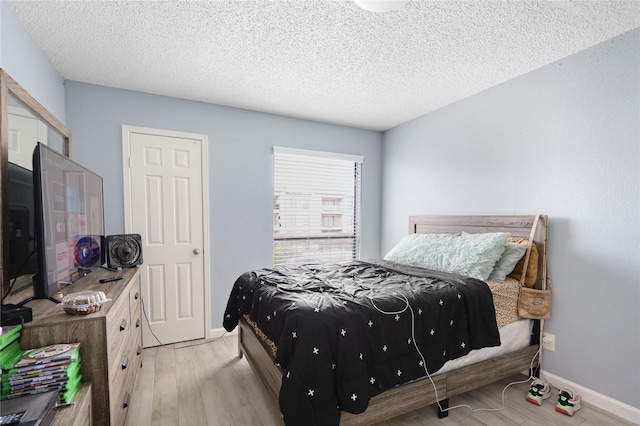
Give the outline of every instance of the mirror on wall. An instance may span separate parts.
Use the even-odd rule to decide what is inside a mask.
[[[37,117],[25,106],[20,103],[14,96],[8,96],[8,161],[29,170],[32,170],[32,154],[37,142],[41,142],[50,146],[60,153],[64,152],[64,141],[63,136],[58,133]]]
[[[0,125],[1,149],[0,163],[1,171],[0,185],[2,192],[0,199],[0,215],[2,220],[0,252],[2,260],[2,298],[11,293],[31,288],[31,278],[35,271],[37,261],[34,251],[34,241],[35,229],[33,205],[32,160],[33,151],[38,141],[46,144],[66,156],[70,156],[70,131],[5,72],[0,68],[0,104],[1,108]]]

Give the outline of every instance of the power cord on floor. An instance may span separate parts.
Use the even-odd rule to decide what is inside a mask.
[[[154,332],[150,323],[149,319],[147,315],[143,298],[141,298],[141,302],[143,314],[149,330],[152,335],[160,346],[165,346],[168,344],[163,343],[157,336]],[[180,348],[173,347],[174,350],[182,348],[189,347],[204,345],[218,340],[229,333],[225,330],[224,333],[217,337],[212,339],[207,339],[203,341],[197,341],[189,345],[180,346]]]
[[[143,314],[145,318],[148,328],[150,332],[158,343],[163,347],[164,343],[160,341],[160,340],[154,332],[152,328],[148,317],[146,311],[145,307],[144,298],[141,297],[141,302]]]

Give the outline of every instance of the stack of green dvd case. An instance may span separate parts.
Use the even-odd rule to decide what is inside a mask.
[[[59,391],[59,402],[63,404],[69,404],[79,389],[82,377],[80,370],[80,343],[50,345],[36,349],[21,351],[10,367],[3,364],[2,369],[0,400],[3,400],[55,390]]]
[[[2,327],[0,334],[0,369],[3,371],[10,369],[19,360],[23,353],[23,352],[20,348],[19,341],[22,325],[15,325],[17,326]]]

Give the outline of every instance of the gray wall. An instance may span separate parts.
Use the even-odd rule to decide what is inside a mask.
[[[53,67],[48,57],[40,50],[8,4],[4,0],[0,0],[0,66],[40,103],[59,120],[64,123],[66,118],[65,110],[64,80]]]
[[[189,101],[67,81],[66,92],[68,125],[73,135],[73,158],[104,177],[106,234],[115,234],[124,232],[121,128],[123,124],[203,134],[209,138],[210,210],[211,249],[209,253],[211,261],[211,288],[212,328],[220,327],[228,296],[235,279],[246,270],[272,265],[272,149],[273,145],[363,155],[362,222],[362,258],[379,257],[382,134],[375,132]]]
[[[544,351],[543,369],[635,407],[640,407],[640,257],[638,253],[640,237],[640,83],[640,29],[628,33],[442,109],[401,125],[384,133],[382,253],[388,251],[407,231],[407,216],[413,214],[527,214],[544,213],[549,215],[549,260],[553,285],[552,318],[545,322],[545,330],[556,335],[556,352]]]

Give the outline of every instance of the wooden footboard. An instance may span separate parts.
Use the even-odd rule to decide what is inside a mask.
[[[428,378],[419,379],[390,389],[372,398],[366,411],[358,415],[342,412],[340,425],[368,425],[398,416],[451,397],[530,369],[532,360],[538,350],[538,345],[531,345],[521,350],[444,373],[431,376],[437,388],[437,399],[433,386]],[[273,396],[278,402],[283,370],[274,365],[274,360],[270,352],[242,318],[239,323],[238,342],[240,356],[245,356],[255,372]],[[537,366],[538,357],[532,366]]]

